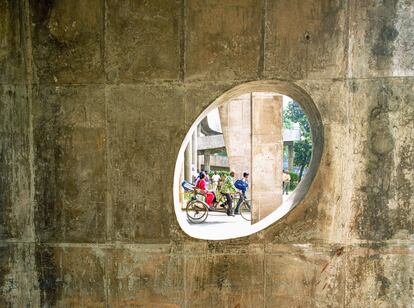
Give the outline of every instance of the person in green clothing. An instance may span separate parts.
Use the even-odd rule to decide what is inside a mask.
[[[236,187],[234,185],[233,180],[235,173],[231,171],[229,176],[226,177],[223,182],[221,186],[221,192],[226,198],[228,207],[227,210],[227,215],[230,216],[234,216],[233,210],[232,207],[232,199],[231,195],[232,193],[236,193],[237,191]]]

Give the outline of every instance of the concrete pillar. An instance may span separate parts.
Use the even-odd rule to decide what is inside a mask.
[[[201,164],[199,155],[197,153],[197,165],[196,167],[199,172],[201,169]],[[197,138],[201,136],[201,126],[199,125],[198,124],[196,132],[197,136]],[[198,142],[197,144],[197,149],[198,147]]]
[[[210,153],[208,151],[204,151],[204,169],[206,172],[210,172]]]
[[[230,101],[219,108],[220,119],[229,163],[230,170],[234,171],[236,175],[236,178],[240,178],[243,172],[247,172],[251,173],[251,110],[250,93],[248,93]]]
[[[283,143],[282,127],[283,127],[282,115],[283,101],[282,96],[272,93],[248,93],[230,101],[219,108],[220,117],[230,169],[236,173],[236,178],[240,178],[245,171],[250,172],[250,185],[249,196],[252,200],[253,207],[252,218],[253,223],[262,219],[278,208],[282,202]]]
[[[290,173],[293,170],[294,156],[293,146],[293,142],[290,142],[288,145],[288,169]]]
[[[258,222],[275,210],[282,204],[283,141],[283,137],[282,132],[283,122],[282,118],[283,104],[282,96],[271,93],[254,93],[252,99],[252,151],[251,158],[252,162],[251,183],[251,190],[253,207],[252,218],[253,223]]]
[[[195,170],[197,170],[198,166],[198,144],[197,140],[198,138],[197,133],[197,129],[193,132],[192,139],[192,165],[193,165]]]
[[[192,182],[192,145],[191,138],[185,150],[184,157],[184,177],[186,181]]]

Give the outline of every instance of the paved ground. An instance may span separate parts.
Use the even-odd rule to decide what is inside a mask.
[[[207,219],[202,224],[197,224],[189,223],[189,226],[191,226],[192,235],[197,237],[198,236],[202,237],[206,236],[206,233],[213,236],[216,235],[232,233],[237,229],[239,231],[251,228],[251,222],[244,219],[239,215],[233,216],[228,216],[223,212],[209,212]],[[182,219],[188,222],[185,211],[180,212]],[[288,196],[283,194],[283,201],[285,201]]]
[[[191,227],[192,235],[195,236],[204,237],[207,233],[212,236],[220,234],[225,234],[229,232],[233,233],[235,229],[241,230],[245,228],[247,229],[251,227],[250,221],[247,221],[239,215],[232,216],[228,216],[223,212],[209,212],[207,219],[203,223],[199,224],[195,224],[189,223]],[[185,211],[182,211],[181,215],[185,216]]]

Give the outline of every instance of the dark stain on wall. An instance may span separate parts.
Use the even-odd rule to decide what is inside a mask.
[[[230,265],[229,261],[227,256],[222,256],[224,257],[218,261],[213,267],[210,267],[210,271],[209,275],[211,275],[211,277],[215,277],[215,279],[216,287],[220,290],[222,289],[226,282]]]
[[[22,1],[0,1],[0,36],[1,40],[0,45],[0,82],[10,83],[11,82],[22,82],[25,76],[24,41],[24,28],[22,14]]]
[[[366,167],[367,180],[365,184],[361,189],[365,195],[362,204],[362,216],[360,217],[358,229],[360,237],[370,240],[385,240],[391,238],[394,233],[393,227],[390,222],[390,212],[388,204],[393,192],[391,187],[392,173],[394,166],[393,156],[394,142],[390,125],[388,103],[389,96],[392,95],[392,91],[386,83],[384,83],[378,87],[377,105],[371,109],[368,121],[368,127],[367,154]]]
[[[65,175],[61,173],[62,169],[63,149],[61,145],[58,141],[64,134],[60,119],[61,110],[58,102],[50,104],[38,100],[39,117],[35,121],[34,134],[35,160],[36,170],[35,193],[36,208],[35,213],[35,225],[37,237],[42,241],[57,240],[62,239],[62,210],[63,206],[62,199],[58,197],[63,191],[63,178]]]
[[[374,42],[371,49],[371,53],[374,59],[376,67],[381,70],[384,69],[389,68],[392,63],[392,59],[395,48],[393,44],[399,33],[395,27],[395,23],[397,18],[397,8],[398,0],[383,0],[382,3],[375,11],[368,14],[369,22],[369,30],[367,31],[367,35],[370,41]]]
[[[62,286],[63,282],[62,279],[59,279],[59,273],[58,262],[55,248],[41,245],[37,245],[36,248],[35,255],[36,267],[40,292],[40,302],[42,307],[55,307],[58,299],[61,298]]]
[[[29,112],[27,106],[27,95],[25,87],[20,86],[2,85],[0,88],[0,122],[2,126],[0,129],[0,239],[6,239],[19,238],[26,230],[27,224],[19,219],[28,208],[29,200],[30,173],[29,168],[29,141],[28,132]]]
[[[11,303],[3,296],[7,294],[7,293],[11,291],[6,285],[7,283],[6,278],[7,276],[10,272],[10,259],[12,252],[11,246],[7,245],[4,246],[0,246],[0,306],[3,307],[11,307],[12,303]]]
[[[0,192],[0,239],[6,238],[10,238],[12,235],[10,231],[9,222],[8,215],[9,217],[9,211],[12,207],[11,194],[11,190],[13,189],[10,184],[11,174],[11,168],[10,163],[11,157],[9,149],[10,146],[8,138],[2,138],[2,145],[5,145],[0,147]],[[0,102],[0,108],[1,106],[1,100]]]
[[[401,147],[400,161],[396,169],[396,185],[398,189],[398,195],[399,205],[396,211],[395,216],[396,226],[401,229],[405,229],[412,233],[414,232],[413,215],[413,208],[411,204],[410,199],[414,194],[413,187],[414,185],[407,179],[405,175],[407,170],[413,170],[414,166],[414,145],[408,142]]]
[[[405,92],[412,87],[412,83],[408,83],[404,81],[390,81],[383,79],[368,90],[376,93],[376,105],[371,108],[367,124],[367,139],[364,151],[365,161],[366,180],[361,189],[360,211],[361,215],[357,220],[358,229],[360,237],[365,239],[382,241],[395,237],[406,237],[414,231],[413,218],[413,209],[411,200],[414,192],[411,177],[414,164],[414,147],[411,141],[412,135],[408,131],[412,130],[414,116],[413,95]]]
[[[35,71],[35,77],[39,82],[52,83],[56,82],[71,83],[84,82],[88,80],[103,81],[103,55],[102,51],[103,33],[103,25],[102,4],[100,0],[94,0],[86,1],[74,0],[72,1],[30,1],[31,11],[31,29],[33,44],[33,59]]]
[[[41,0],[37,1],[30,1],[31,9],[31,11],[35,13],[33,16],[38,18],[32,20],[37,23],[41,23],[42,22],[47,23],[48,20],[50,16],[51,10],[53,9],[55,0]]]
[[[386,296],[387,292],[391,285],[391,281],[388,278],[381,274],[378,274],[376,278],[377,282],[379,285],[379,292],[378,296],[381,297],[382,297]]]

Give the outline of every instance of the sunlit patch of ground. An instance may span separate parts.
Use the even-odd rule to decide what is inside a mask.
[[[195,237],[203,238],[207,236],[213,238],[217,238],[227,234],[232,234],[236,231],[248,230],[251,226],[251,222],[246,220],[240,215],[231,216],[227,216],[225,212],[209,212],[207,219],[203,223],[197,224],[192,223],[188,221],[185,210],[181,210],[183,211],[179,211],[180,219],[187,221],[191,229],[191,235]],[[283,195],[283,201],[285,201],[289,195]]]

